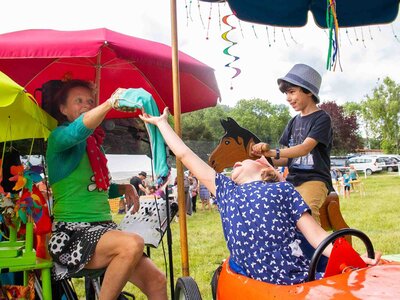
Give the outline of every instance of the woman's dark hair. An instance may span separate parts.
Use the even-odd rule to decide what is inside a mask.
[[[312,96],[313,101],[318,104],[320,102],[318,98],[307,89],[297,85],[291,83],[284,80],[281,80],[279,84],[279,89],[282,93],[286,93],[288,89],[295,87],[299,87],[303,92],[307,94],[311,94]]]
[[[54,93],[54,94],[51,98],[51,104],[52,102],[51,108],[49,113],[57,120],[59,125],[67,121],[67,117],[61,113],[60,109],[61,105],[65,105],[69,94],[70,90],[77,87],[81,87],[86,88],[92,92],[94,91],[93,84],[88,81],[77,79],[69,80],[62,83],[58,91]]]

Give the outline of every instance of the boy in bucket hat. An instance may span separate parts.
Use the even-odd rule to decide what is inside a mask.
[[[312,216],[320,224],[319,209],[322,205],[329,191],[333,191],[330,174],[330,153],[332,145],[333,134],[330,116],[324,111],[320,109],[317,105],[320,101],[318,93],[321,85],[321,75],[310,66],[303,64],[296,64],[292,68],[285,76],[277,80],[281,92],[286,94],[287,101],[299,114],[291,119],[285,129],[281,137],[279,143],[285,148],[279,149],[269,149],[269,145],[265,143],[259,143],[253,146],[252,151],[253,155],[272,157],[275,165],[278,166],[287,165],[289,168],[289,173],[286,180],[292,183],[310,207],[312,211]]]

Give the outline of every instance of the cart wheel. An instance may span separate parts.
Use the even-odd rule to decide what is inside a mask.
[[[216,300],[217,291],[219,276],[222,270],[222,263],[215,271],[212,278],[211,283],[212,294],[213,300]]]
[[[192,277],[179,277],[177,281],[175,290],[174,299],[175,300],[181,300],[185,299],[190,300],[202,300],[200,292],[198,286]]]

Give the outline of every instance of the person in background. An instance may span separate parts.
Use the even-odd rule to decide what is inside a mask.
[[[331,168],[330,173],[331,175],[332,185],[335,187],[337,183],[339,178],[338,174],[338,170],[335,168]]]
[[[351,186],[350,181],[351,179],[350,174],[350,170],[346,170],[345,174],[343,174],[342,179],[342,184],[344,188],[344,198],[350,198],[350,190]]]
[[[177,181],[177,177],[175,177],[173,187],[172,185],[171,191],[172,189],[172,194],[175,202],[179,201],[178,200],[178,190]]]
[[[190,184],[191,186],[189,175],[188,176],[187,172],[184,172],[183,178],[184,180],[184,193],[186,209],[186,212],[188,216],[191,216],[193,212],[192,207],[190,188]]]
[[[348,170],[350,170],[349,174],[350,178],[351,190],[353,190],[354,192],[355,189],[353,181],[355,181],[359,179],[359,177],[357,171],[354,166],[355,165],[350,165],[349,167],[350,169]]]
[[[125,214],[126,212],[127,205],[125,199],[125,197],[124,196],[120,196],[119,199],[118,208],[118,212],[116,213],[121,214]]]
[[[153,195],[157,197],[155,198],[164,198],[165,196],[165,194],[161,188],[157,188],[156,186],[150,186],[149,189],[149,195]]]
[[[147,176],[146,179],[144,179],[144,183],[143,185],[148,189],[146,190],[150,191],[150,187],[155,186],[157,187],[157,180],[154,180],[154,176]],[[147,173],[145,174],[147,175]]]
[[[206,186],[200,182],[199,189],[200,197],[202,206],[202,210],[209,209],[210,211],[211,207],[211,202],[210,204],[211,198],[210,200],[211,196],[210,193]]]
[[[334,168],[332,168],[330,172],[332,181],[332,184],[334,188],[336,193],[339,194],[340,194],[341,190],[341,183],[339,179],[341,175],[339,177],[340,171],[338,169]]]
[[[90,83],[82,80],[72,80],[65,82],[54,98],[57,108],[56,118],[60,125],[52,131],[48,139],[47,151],[48,175],[54,198],[53,217],[54,215],[53,229],[48,248],[54,264],[53,275],[56,280],[89,273],[102,270],[104,275],[99,298],[108,300],[117,299],[127,282],[133,283],[150,299],[167,299],[166,277],[144,253],[144,242],[142,237],[134,233],[120,231],[112,220],[108,199],[123,195],[128,203],[133,206],[133,212],[138,212],[140,203],[138,195],[134,187],[129,184],[121,185],[111,184],[106,159],[101,147],[104,133],[100,125],[110,110],[115,109],[124,111],[132,109],[129,102],[117,98],[119,89],[108,100],[97,106],[95,104],[95,91]],[[142,89],[136,89],[137,96],[148,97],[148,93]]]
[[[138,192],[140,196],[149,194],[149,191],[147,187],[144,182],[147,176],[147,173],[143,171],[142,171],[137,175],[139,176],[133,176],[130,180],[130,184],[133,185]]]
[[[229,262],[232,269],[251,278],[266,282],[289,285],[304,282],[308,275],[310,260],[303,253],[299,247],[297,237],[297,230],[301,231],[310,243],[315,247],[328,235],[312,217],[309,208],[300,195],[289,182],[285,182],[279,172],[273,168],[263,156],[256,160],[248,159],[234,164],[231,178],[217,172],[191,150],[174,131],[168,123],[168,109],[166,108],[160,117],[155,117],[145,114],[139,116],[144,122],[157,125],[169,148],[175,155],[208,189],[216,198],[223,226],[224,234],[230,254]],[[366,263],[377,264],[379,257],[378,253],[376,259],[363,258]],[[333,245],[329,245],[324,254],[329,257]],[[317,277],[321,278],[323,274],[318,273]]]
[[[51,204],[53,200],[52,199],[52,193],[51,189],[46,183],[46,179],[44,179],[36,183],[36,185],[43,196],[47,202]]]
[[[189,174],[190,186],[190,193],[192,206],[192,210],[195,214],[196,211],[196,208],[198,191],[199,187],[198,186],[198,181],[196,177],[190,172]]]
[[[337,182],[338,178],[337,170],[334,168],[332,168],[330,172],[331,176],[332,182],[335,183]]]
[[[349,168],[349,175],[351,180],[357,180],[359,178],[357,172],[357,171],[354,166],[355,165],[350,165]]]

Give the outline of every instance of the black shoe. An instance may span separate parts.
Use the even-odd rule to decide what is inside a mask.
[[[135,296],[133,294],[123,291],[122,291],[118,297],[117,300],[135,300]]]

